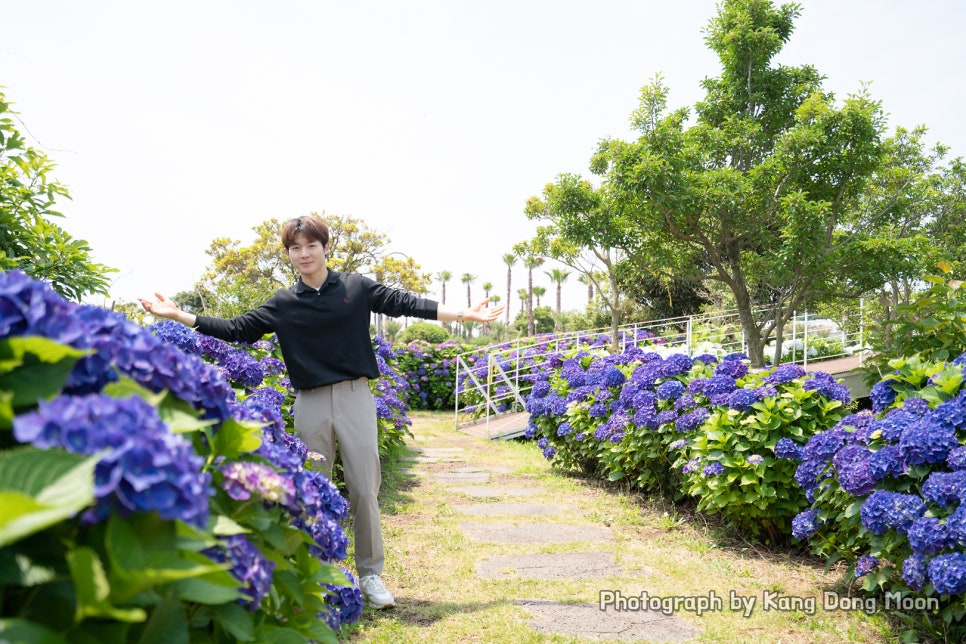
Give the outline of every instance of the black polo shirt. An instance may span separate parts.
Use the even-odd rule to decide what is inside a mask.
[[[369,331],[370,313],[374,312],[393,317],[408,316],[436,320],[438,303],[404,291],[385,286],[357,273],[340,273],[329,269],[326,281],[318,292],[300,280],[290,288],[280,289],[267,301],[256,309],[237,317],[226,319],[197,315],[196,329],[201,333],[227,341],[253,343],[272,331],[276,334],[291,383],[298,390],[309,389],[365,376],[371,379],[380,377]]]

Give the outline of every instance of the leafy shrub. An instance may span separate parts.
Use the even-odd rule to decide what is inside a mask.
[[[538,374],[526,406],[531,416],[527,437],[536,438],[546,457],[561,467],[580,469],[610,480],[626,480],[636,489],[697,498],[699,510],[721,515],[748,533],[773,541],[786,540],[791,532],[791,520],[808,502],[794,482],[795,467],[776,458],[775,450],[780,438],[802,444],[808,437],[835,424],[847,410],[849,391],[824,373],[807,373],[799,365],[786,365],[770,371],[750,373],[742,355],[729,355],[720,361],[710,354],[693,358],[672,353],[665,356],[636,347],[616,356],[575,348]]]
[[[796,456],[800,463],[795,477],[813,503],[795,519],[795,536],[806,541],[817,555],[848,560],[853,576],[863,579],[863,590],[931,600],[933,610],[902,614],[910,623],[928,637],[961,642],[966,636],[966,473],[966,392],[964,377],[966,353],[951,362],[922,359],[918,356],[892,359],[888,365],[895,370],[872,388],[873,410],[845,419],[833,428],[813,437]]]
[[[407,344],[416,340],[420,340],[432,344],[438,344],[446,341],[450,338],[450,334],[443,326],[426,321],[420,321],[411,324],[400,333],[397,341],[402,344]]]
[[[0,447],[0,639],[14,641],[244,641],[293,640],[336,641],[333,630],[357,617],[362,595],[347,574],[330,563],[345,559],[348,540],[339,524],[347,515],[348,503],[318,469],[302,441],[287,432],[282,409],[288,395],[276,362],[251,355],[270,351],[269,346],[227,347],[179,326],[156,327],[156,335],[103,308],[67,303],[46,286],[18,272],[0,273]]]
[[[874,353],[867,361],[866,378],[869,384],[877,383],[889,370],[889,362],[893,359],[918,355],[925,361],[950,360],[966,351],[966,298],[961,288],[963,282],[933,275],[922,278],[931,285],[910,303],[898,305],[894,317],[875,329],[870,340]],[[947,276],[951,269],[947,263],[940,263],[939,268]]]
[[[455,403],[454,389],[456,357],[465,349],[455,342],[445,342],[435,345],[419,340],[415,340],[394,351],[396,367],[408,383],[408,403],[410,409],[441,410],[446,409],[453,410]]]

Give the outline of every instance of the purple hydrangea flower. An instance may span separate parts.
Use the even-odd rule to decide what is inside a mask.
[[[896,390],[891,385],[894,379],[888,378],[877,383],[871,388],[869,396],[872,402],[872,408],[875,413],[879,413],[887,408],[895,401],[897,394]]]
[[[709,477],[712,476],[716,476],[721,474],[726,470],[723,464],[719,462],[714,462],[704,467],[703,472],[704,475]]]
[[[748,372],[748,365],[739,359],[730,359],[726,358],[715,367],[715,375],[721,375],[728,376],[736,380],[745,376]]]
[[[770,374],[764,379],[764,383],[775,386],[787,383],[807,375],[805,369],[800,365],[792,363],[787,363],[779,366]]]
[[[160,418],[156,408],[138,397],[118,398],[91,394],[84,396],[61,396],[50,401],[41,400],[36,410],[13,418],[13,433],[16,440],[42,449],[61,448],[74,453],[88,455],[108,450],[95,469],[95,507],[84,515],[87,521],[101,521],[115,511],[124,517],[136,512],[157,512],[164,519],[178,519],[198,527],[206,526],[209,513],[208,499],[211,494],[210,475],[202,472],[203,460],[183,436],[172,434]]]
[[[342,586],[331,584],[320,584],[327,592],[325,599],[325,610],[319,613],[317,617],[324,620],[337,633],[342,625],[354,623],[361,617],[364,604],[363,594],[354,575],[344,568],[340,568],[350,582],[349,586]]]
[[[241,591],[243,597],[237,602],[252,612],[257,611],[262,600],[270,590],[275,563],[264,556],[244,535],[238,534],[222,538],[222,544],[202,552],[217,563],[227,562],[231,565],[230,573],[243,584]]]
[[[879,564],[878,558],[869,555],[865,555],[859,558],[856,564],[854,574],[857,579],[868,574],[875,570]]]
[[[842,489],[853,496],[863,496],[870,493],[875,487],[876,481],[870,465],[870,452],[866,447],[854,444],[845,446],[834,455],[833,462],[838,473],[838,480]]]
[[[711,415],[706,407],[696,407],[695,409],[680,416],[675,422],[675,427],[678,432],[686,432],[695,430],[702,425],[705,420]]]

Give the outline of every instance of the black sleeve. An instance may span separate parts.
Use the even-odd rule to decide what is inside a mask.
[[[368,297],[370,309],[374,312],[394,317],[407,316],[433,320],[437,318],[438,303],[433,300],[418,297],[412,293],[380,284],[368,278],[363,278],[368,288]]]
[[[230,342],[238,342],[253,343],[260,339],[266,334],[275,331],[274,298],[258,308],[243,315],[228,319],[206,316],[197,316],[195,329],[200,333]]]

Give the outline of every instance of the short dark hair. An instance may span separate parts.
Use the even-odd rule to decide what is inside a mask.
[[[281,238],[283,246],[287,251],[294,241],[294,238],[298,235],[305,235],[308,239],[320,242],[324,248],[329,242],[329,230],[326,224],[319,217],[311,215],[295,218],[286,222],[282,229]]]

